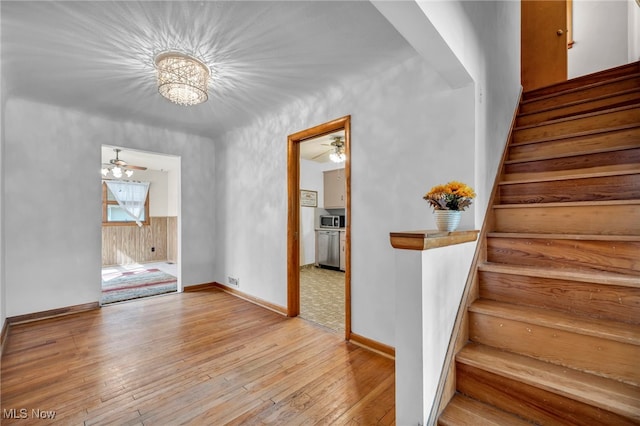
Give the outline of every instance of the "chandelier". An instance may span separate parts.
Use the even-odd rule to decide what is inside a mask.
[[[130,177],[134,174],[133,170],[126,169],[116,166],[117,167],[109,168],[103,168],[101,169],[101,173],[103,177],[107,177],[109,175],[110,171],[113,177],[118,179],[122,177],[123,173],[128,177]]]
[[[199,104],[206,101],[208,97],[207,91],[210,72],[208,67],[201,61],[193,57],[179,52],[170,51],[161,53],[155,57],[155,63],[157,71],[157,81],[159,93],[170,101],[177,104],[186,106]]]

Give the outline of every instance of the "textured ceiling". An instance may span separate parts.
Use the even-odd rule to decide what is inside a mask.
[[[349,76],[368,75],[416,53],[369,1],[345,2],[341,1],[229,2],[201,1],[81,1],[5,1],[0,2],[1,12],[2,73],[9,96],[18,96],[126,120],[130,120],[214,137],[234,127],[248,123],[263,113]],[[209,85],[209,101],[193,107],[183,107],[172,104],[157,93],[153,58],[160,51],[177,49],[201,58],[212,69],[213,75]]]

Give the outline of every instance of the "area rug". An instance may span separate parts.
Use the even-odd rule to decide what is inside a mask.
[[[177,291],[177,278],[158,269],[142,269],[131,271],[115,272],[102,275],[102,291],[101,304],[105,304],[117,302],[151,296]]]

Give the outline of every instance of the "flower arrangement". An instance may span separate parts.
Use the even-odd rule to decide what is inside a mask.
[[[438,185],[433,187],[423,198],[428,201],[431,206],[435,210],[444,210],[463,211],[472,204],[472,200],[476,195],[473,189],[464,183],[456,181],[451,181],[444,185]]]

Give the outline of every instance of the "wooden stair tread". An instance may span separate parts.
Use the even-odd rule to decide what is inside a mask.
[[[505,160],[504,164],[507,165],[525,163],[540,161],[574,157],[578,157],[586,155],[604,153],[608,152],[623,151],[640,147],[640,139],[639,141],[620,146],[611,147],[595,150],[576,150],[570,153],[560,153],[552,155],[543,155],[536,157],[532,157],[520,159],[513,159]]]
[[[569,88],[553,93],[537,96],[530,96],[530,93],[524,92],[521,105],[529,109],[531,105],[540,104],[544,104],[550,101],[568,97],[570,98],[575,95],[579,96],[582,93],[587,93],[597,91],[607,86],[613,86],[615,90],[611,90],[611,93],[616,93],[615,89],[620,86],[627,87],[634,87],[634,82],[640,78],[640,73],[634,73],[614,78],[591,83],[586,85]],[[603,92],[610,92],[607,90]]]
[[[541,113],[548,112],[565,108],[579,105],[615,97],[622,95],[631,94],[635,93],[640,92],[640,88],[633,88],[609,93],[604,95],[563,103],[527,112],[517,114],[517,118],[525,117]],[[635,78],[640,78],[640,74],[636,74]]]
[[[517,127],[540,123],[550,120],[568,118],[580,114],[593,113],[609,109],[640,104],[640,79],[638,79],[637,86],[632,89],[621,91],[612,95],[601,96],[594,94],[590,97],[586,97],[578,101],[562,100],[552,103],[548,101],[544,104],[538,106],[538,109],[531,107],[526,109],[522,108],[520,114],[516,119],[516,125]]]
[[[561,207],[587,207],[591,206],[595,207],[602,206],[627,205],[636,205],[640,204],[640,200],[608,200],[604,201],[584,201],[562,202],[545,203],[515,204],[496,204],[492,206],[495,209],[505,209],[528,208],[538,208]]]
[[[553,181],[592,178],[636,174],[640,173],[640,164],[618,164],[616,165],[599,166],[587,168],[563,170],[505,174],[499,185],[519,184],[523,183],[544,182],[549,182]]]
[[[638,325],[603,319],[595,319],[570,314],[564,312],[494,301],[480,299],[476,301],[469,307],[469,311],[482,314],[489,315],[560,330],[607,339],[629,344],[640,345],[640,325]]]
[[[593,112],[584,113],[580,114],[576,114],[566,117],[559,118],[545,121],[539,123],[535,123],[523,126],[515,127],[514,130],[515,131],[539,127],[552,124],[567,122],[585,118],[589,118],[601,115],[605,115],[611,113],[621,111],[638,109],[639,105],[637,104],[633,104],[619,107],[609,108]]]
[[[563,269],[550,269],[545,267],[523,266],[518,266],[506,264],[490,263],[486,262],[477,266],[480,272],[492,272],[511,275],[520,275],[534,277],[556,279],[598,284],[603,284],[629,287],[640,288],[640,278],[611,272],[603,272]]]
[[[484,345],[469,343],[456,356],[456,361],[465,364],[536,387],[631,418],[640,420],[640,388],[635,386],[598,376],[593,375],[520,355],[492,348]]]
[[[510,143],[511,147],[534,144],[543,142],[547,142],[573,138],[589,136],[603,133],[607,133],[621,130],[632,129],[639,127],[637,124],[625,124],[623,125],[615,126],[599,128],[600,129],[582,131],[568,134],[563,134],[559,135],[527,140],[518,142],[514,141]]]
[[[593,73],[557,83],[544,87],[534,89],[523,93],[523,99],[522,103],[526,103],[530,102],[558,96],[612,83],[623,80],[636,78],[639,75],[640,67],[637,62],[623,65],[616,68],[621,69],[625,68],[628,69],[624,74],[613,77],[604,77],[604,75],[613,70],[607,70]],[[586,82],[603,75],[601,79],[589,83],[579,84],[582,81]],[[578,84],[580,85],[560,89],[568,84]]]
[[[519,105],[518,112],[524,114],[543,110],[560,106],[560,110],[541,111],[540,115],[549,119],[557,113],[563,110],[569,113],[576,113],[599,110],[608,105],[612,107],[615,105],[621,106],[637,97],[638,93],[621,93],[625,91],[640,88],[640,75],[634,75],[636,76],[607,81],[600,84],[574,90],[564,92],[557,95],[542,97],[528,101],[526,98]],[[586,101],[588,103],[578,104],[572,104],[575,102],[581,102]],[[524,121],[530,121],[530,117],[523,117]],[[607,96],[613,94],[613,97],[608,98]],[[566,116],[562,114],[559,116]]]
[[[495,426],[507,425],[518,426],[531,426],[531,423],[513,415],[489,405],[483,403],[460,394],[456,394],[439,418],[438,425],[447,426],[454,426],[464,424]]]
[[[486,234],[488,238],[511,238],[534,239],[554,239],[577,240],[589,240],[610,241],[633,242],[640,242],[640,236],[636,235],[598,235],[576,234],[545,234],[523,233],[512,233],[490,232]]]

